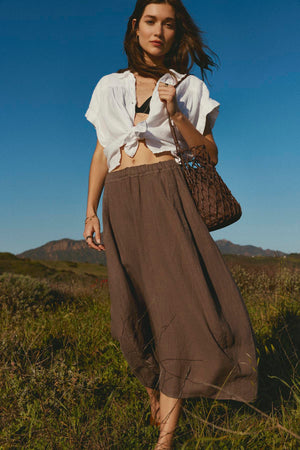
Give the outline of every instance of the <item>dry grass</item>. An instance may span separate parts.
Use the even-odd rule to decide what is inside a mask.
[[[157,439],[158,431],[149,426],[149,405],[146,391],[132,374],[116,342],[110,337],[110,305],[107,284],[93,281],[87,286],[86,277],[82,283],[78,273],[76,281],[65,283],[53,279],[39,278],[4,272],[0,277],[0,360],[0,446],[4,449],[20,448],[31,449],[148,449],[153,448]],[[258,341],[260,379],[258,400],[254,405],[207,399],[190,399],[185,401],[174,443],[174,449],[267,449],[271,448],[294,449],[300,442],[300,380],[299,363],[300,341],[300,271],[296,268],[287,267],[283,264],[271,271],[231,264],[231,271],[244,297]]]

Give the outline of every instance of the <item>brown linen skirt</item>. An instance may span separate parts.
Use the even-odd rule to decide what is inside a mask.
[[[257,395],[257,374],[256,341],[246,306],[239,290],[216,244],[197,210],[187,185],[180,165],[173,160],[130,167],[107,174],[104,187],[102,216],[103,222],[103,239],[105,244],[111,305],[111,336],[119,341],[121,350],[133,373],[144,386],[158,389],[168,396],[175,398],[203,397],[253,402]]]

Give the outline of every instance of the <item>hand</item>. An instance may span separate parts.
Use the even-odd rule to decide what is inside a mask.
[[[171,117],[177,112],[179,111],[179,110],[176,98],[176,88],[172,85],[168,85],[167,83],[161,82],[160,82],[158,87],[158,91],[159,95],[161,101],[165,102],[166,106],[168,112]]]
[[[87,245],[91,248],[93,248],[99,251],[106,250],[103,244],[99,245],[100,241],[101,243],[100,226],[99,217],[94,217],[86,223],[83,235],[86,241]],[[93,235],[95,232],[95,240],[96,242],[94,244]]]

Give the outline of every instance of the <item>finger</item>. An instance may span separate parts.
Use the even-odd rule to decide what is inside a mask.
[[[166,100],[168,101],[172,101],[176,98],[174,96],[169,93],[165,94],[162,94],[161,97]]]
[[[95,231],[95,239],[96,243],[100,243],[101,241],[100,228],[97,227]]]
[[[101,242],[97,242],[93,244],[95,245],[97,250],[99,251],[106,250],[103,242],[99,241]]]
[[[162,100],[162,98],[169,100],[174,99],[176,96],[176,92],[175,92],[168,90],[161,89],[161,90],[157,91],[159,92],[159,96]]]
[[[162,88],[158,90],[160,96],[161,95],[165,95],[174,97],[176,93],[176,92],[167,88],[163,88],[165,87]]]
[[[160,89],[164,89],[168,90],[168,89],[176,91],[174,90],[176,90],[175,86],[162,82],[160,82],[158,88]]]
[[[105,250],[104,244],[103,246],[101,243],[101,245],[94,242],[94,241],[90,239],[89,238],[88,243],[89,248],[96,249],[94,250],[100,251]]]
[[[86,238],[86,242],[89,247],[99,251],[100,253],[102,250],[106,250],[105,245],[104,247],[104,242],[101,242],[100,238],[99,241],[99,242],[94,241],[94,239],[90,237],[87,240]]]
[[[165,86],[160,86],[158,89],[159,92],[170,92],[170,85],[169,87]]]
[[[92,236],[89,235],[86,239],[86,242],[89,248],[93,248],[97,250],[98,250],[98,248],[95,244],[93,240]]]
[[[174,97],[167,95],[161,95],[160,98],[160,100],[166,103],[173,103],[174,101]]]
[[[96,244],[94,245],[96,245],[98,250],[101,251],[101,250],[105,250],[104,242],[102,241],[101,243],[101,239],[96,239]]]
[[[99,250],[105,249],[104,244],[105,243],[101,240],[100,227],[95,226],[95,242],[98,249]]]
[[[86,227],[84,234],[86,242],[89,248],[91,248],[100,251],[105,250],[104,245],[100,245],[96,242],[94,240],[93,235],[95,231],[96,233],[96,234],[100,235],[100,231],[97,230],[96,231],[94,226],[90,226]],[[100,238],[99,240],[99,244],[101,242]]]

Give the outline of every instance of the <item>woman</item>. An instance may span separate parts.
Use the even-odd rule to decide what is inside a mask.
[[[186,184],[168,122],[168,113],[176,128],[181,145],[185,148],[204,144],[214,164],[218,163],[218,150],[211,131],[219,111],[219,103],[209,97],[209,92],[204,82],[194,75],[185,76],[189,71],[189,58],[200,67],[202,75],[211,66],[216,65],[204,51],[199,29],[195,25],[180,0],[138,0],[134,11],[129,20],[125,40],[125,48],[128,58],[128,68],[101,78],[94,90],[86,116],[95,127],[98,139],[90,170],[86,225],[83,235],[89,247],[101,251],[106,250],[111,309],[111,335],[120,342],[121,349],[132,371],[146,388],[150,398],[151,412],[151,423],[160,424],[160,435],[156,448],[170,448],[184,398],[205,396],[212,398],[251,401],[256,398],[257,382],[255,344],[253,331],[243,299],[218,249],[200,215]],[[100,227],[97,211],[99,200],[104,186],[102,218],[104,242],[100,243]]]

